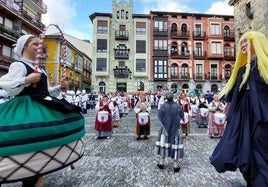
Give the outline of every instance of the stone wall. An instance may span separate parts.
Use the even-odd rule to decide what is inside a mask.
[[[268,37],[268,18],[267,20],[268,12],[268,1],[266,0],[231,0],[230,2],[229,0],[229,5],[234,6],[235,27],[235,29],[236,43],[237,43],[242,34],[250,30],[259,31],[266,35],[267,39]],[[247,6],[249,2],[252,15],[252,17],[247,15]]]

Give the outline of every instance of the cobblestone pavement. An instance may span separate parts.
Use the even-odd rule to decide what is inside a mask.
[[[94,124],[96,112],[90,110],[86,116],[86,129],[87,133],[84,138],[85,148],[85,154],[82,159],[75,163],[75,169],[71,170],[69,167],[48,175],[44,177],[45,183],[45,187],[120,187],[215,187],[243,187],[247,185],[239,172],[226,172],[221,174],[217,173],[209,161],[209,157],[218,141],[218,139],[211,139],[206,134],[207,128],[198,128],[194,121],[191,122],[191,128],[190,139],[185,141],[185,154],[180,163],[181,170],[177,173],[173,173],[173,161],[169,159],[165,163],[165,169],[161,170],[156,167],[157,162],[157,158],[154,154],[154,147],[157,134],[160,124],[157,117],[157,110],[152,110],[151,115],[151,134],[149,140],[136,140],[134,135],[135,127],[135,115],[132,109],[129,114],[121,119],[121,124],[118,128],[114,128],[114,133],[111,139],[95,139]],[[4,187],[13,187],[21,186],[21,182],[1,185]]]

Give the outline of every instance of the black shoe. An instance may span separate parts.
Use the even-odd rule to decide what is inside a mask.
[[[180,171],[180,167],[176,167],[176,169],[174,166],[174,171],[175,173]]]
[[[164,165],[158,164],[157,163],[157,167],[160,169],[164,169]]]
[[[141,138],[139,135],[136,139],[136,140],[140,140]]]
[[[144,136],[144,139],[150,139],[146,136]]]

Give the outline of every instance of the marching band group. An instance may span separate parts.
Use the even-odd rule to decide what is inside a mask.
[[[94,109],[97,113],[95,121],[96,138],[110,138],[112,134],[112,128],[117,128],[120,124],[120,120],[123,116],[127,116],[130,110],[133,109],[136,114],[136,128],[135,132],[137,141],[142,138],[140,137],[144,135],[144,139],[148,139],[150,132],[150,112],[152,108],[156,108],[159,110],[166,100],[165,92],[160,92],[156,94],[153,94],[149,92],[140,94],[141,93],[135,93],[117,92],[106,94],[100,92],[94,99],[98,102],[91,103],[92,99],[89,99],[93,93],[88,95],[85,90],[79,91],[71,91],[63,92],[59,98],[64,98],[69,102],[81,107],[85,114],[88,109]],[[225,108],[225,104],[224,100],[219,100],[217,93],[207,91],[207,94],[201,93],[198,95],[193,93],[189,94],[184,92],[180,94],[174,94],[173,99],[182,109],[184,113],[184,120],[180,122],[182,130],[186,140],[189,139],[191,121],[195,121],[198,127],[203,127],[208,129],[207,133],[209,137],[214,138],[220,137],[223,135],[226,122],[225,121],[225,116],[224,112]],[[101,128],[108,124],[108,126],[103,129]]]

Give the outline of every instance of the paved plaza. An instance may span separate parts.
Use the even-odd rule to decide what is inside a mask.
[[[184,144],[185,148],[185,153],[184,157],[180,162],[181,169],[179,173],[173,173],[173,161],[169,159],[165,163],[165,169],[161,170],[157,168],[157,158],[154,154],[154,147],[158,130],[161,125],[157,117],[157,110],[153,109],[151,113],[151,134],[149,140],[136,140],[134,135],[135,129],[135,114],[133,110],[125,117],[121,118],[121,124],[118,128],[114,128],[114,135],[109,139],[95,139],[94,124],[96,112],[90,110],[86,116],[86,129],[87,133],[84,138],[85,148],[85,154],[83,158],[75,163],[75,169],[71,170],[69,167],[48,175],[44,177],[45,183],[45,187],[181,187],[243,187],[247,185],[239,172],[227,172],[221,174],[217,173],[209,161],[209,157],[218,141],[218,139],[211,139],[206,134],[207,128],[198,128],[193,119],[191,126],[190,140],[186,140]],[[17,187],[22,186],[20,182],[1,185],[4,187]]]

